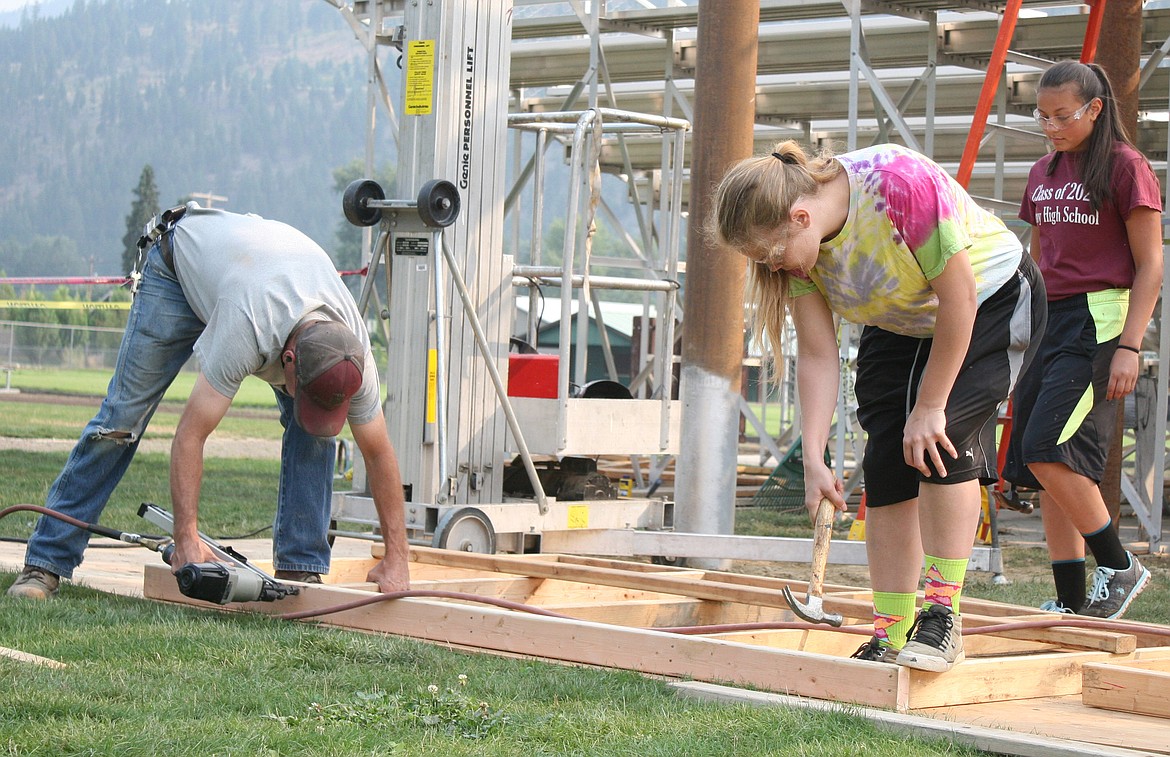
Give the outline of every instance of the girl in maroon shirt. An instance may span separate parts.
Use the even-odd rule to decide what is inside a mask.
[[[1031,251],[1044,277],[1049,299],[1049,321],[1039,353],[1017,386],[1014,402],[1015,421],[1003,478],[1022,486],[1042,489],[1040,504],[1058,597],[1041,609],[1111,618],[1119,617],[1148,582],[1150,573],[1122,546],[1099,489],[1116,417],[1115,402],[1134,390],[1139,369],[1140,346],[1162,286],[1161,190],[1150,166],[1122,130],[1109,80],[1100,66],[1064,60],[1047,70],[1040,80],[1034,116],[1055,150],[1032,166],[1019,217],[1033,225]],[[1097,563],[1086,597],[1085,545]]]

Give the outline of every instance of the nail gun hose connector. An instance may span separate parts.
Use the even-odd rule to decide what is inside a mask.
[[[180,568],[176,575],[180,592],[187,597],[221,605],[234,602],[273,601],[299,593],[299,588],[278,583],[251,571],[237,569],[227,564],[213,562],[187,563]]]

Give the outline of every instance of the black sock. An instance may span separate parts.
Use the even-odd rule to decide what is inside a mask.
[[[1111,522],[1110,522],[1094,533],[1083,535],[1087,546],[1093,555],[1098,566],[1102,566],[1117,570],[1126,570],[1130,564],[1129,556]]]
[[[1057,600],[1060,604],[1076,613],[1080,612],[1084,604],[1086,596],[1086,566],[1084,558],[1080,559],[1053,562],[1051,566],[1057,594]]]

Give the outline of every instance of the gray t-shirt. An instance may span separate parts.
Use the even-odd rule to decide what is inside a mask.
[[[349,326],[366,350],[363,385],[351,402],[348,418],[351,424],[367,423],[376,415],[379,404],[379,385],[368,334],[355,302],[326,252],[306,235],[288,225],[256,216],[202,208],[192,201],[174,230],[173,247],[176,273],[189,305],[207,326],[193,347],[203,372],[212,387],[227,397],[234,397],[245,377],[252,374],[278,388],[286,383],[279,358],[288,336],[302,319],[334,319]]]

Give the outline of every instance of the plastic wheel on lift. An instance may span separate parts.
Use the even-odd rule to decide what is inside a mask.
[[[456,219],[460,210],[461,202],[458,191],[454,184],[449,181],[436,179],[426,182],[419,191],[417,202],[417,209],[420,217],[424,224],[430,227],[442,228],[451,225]]]
[[[346,218],[351,224],[361,227],[373,226],[380,222],[382,217],[382,208],[369,208],[367,203],[371,200],[385,200],[385,194],[381,186],[375,180],[355,180],[348,185],[343,194],[343,211]]]
[[[432,546],[438,548],[477,553],[494,554],[496,546],[496,537],[494,529],[486,515],[477,508],[465,507],[448,511],[440,520],[434,531]]]

